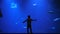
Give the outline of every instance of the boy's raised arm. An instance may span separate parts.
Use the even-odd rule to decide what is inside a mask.
[[[26,21],[23,21],[24,24],[27,20],[24,20]]]

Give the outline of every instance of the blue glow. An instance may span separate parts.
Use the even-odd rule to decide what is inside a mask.
[[[17,22],[16,24],[18,24]]]
[[[51,20],[52,20],[52,18],[50,14],[48,14],[48,9],[52,8],[49,3],[47,3],[47,0],[26,0],[25,2],[24,0],[19,0],[17,1],[17,0],[5,0],[3,1],[2,8],[3,11],[2,10],[3,18],[2,19],[0,19],[2,21],[0,22],[1,23],[1,29],[3,30],[3,32],[8,32],[8,33],[15,33],[15,32],[19,32],[19,33],[26,33],[26,29],[27,27],[26,26],[27,23],[24,24],[22,23],[27,18],[27,15],[31,15],[31,17],[32,19],[37,19],[37,21],[34,21],[32,22],[32,31],[33,31],[33,33],[45,33],[48,32],[49,30],[48,30],[48,27],[51,25],[52,21]],[[16,9],[12,9],[12,8],[16,8]],[[54,27],[52,29],[54,29]],[[21,8],[24,8],[24,9]],[[56,21],[56,20],[53,20]],[[36,7],[34,8],[34,7]],[[26,9],[24,10],[24,9]],[[50,18],[51,17],[51,19]],[[32,5],[33,5],[33,6]],[[51,12],[51,11],[50,11]]]
[[[13,3],[11,3],[11,8],[17,8],[17,4]]]
[[[52,29],[55,29],[55,27],[52,27]]]
[[[33,4],[33,6],[36,6],[38,4]]]
[[[23,27],[26,28],[28,27]]]
[[[47,11],[50,13],[55,12],[53,11]]]
[[[56,21],[60,20],[60,18],[56,18],[52,21]]]

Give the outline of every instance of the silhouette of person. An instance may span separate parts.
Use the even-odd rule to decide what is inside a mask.
[[[0,17],[2,17],[1,8],[0,10]]]
[[[27,34],[29,34],[29,28],[30,30],[30,34],[32,34],[32,30],[31,23],[33,21],[37,21],[32,19],[31,20],[30,15],[28,15],[28,18],[24,21],[23,22],[23,23],[27,22]]]

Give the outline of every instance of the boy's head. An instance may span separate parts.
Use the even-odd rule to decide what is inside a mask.
[[[28,18],[30,18],[30,15],[28,15]]]

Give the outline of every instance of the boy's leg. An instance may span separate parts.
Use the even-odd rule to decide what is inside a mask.
[[[32,28],[30,26],[30,34],[32,34]]]
[[[27,26],[27,34],[29,34],[29,28]]]

